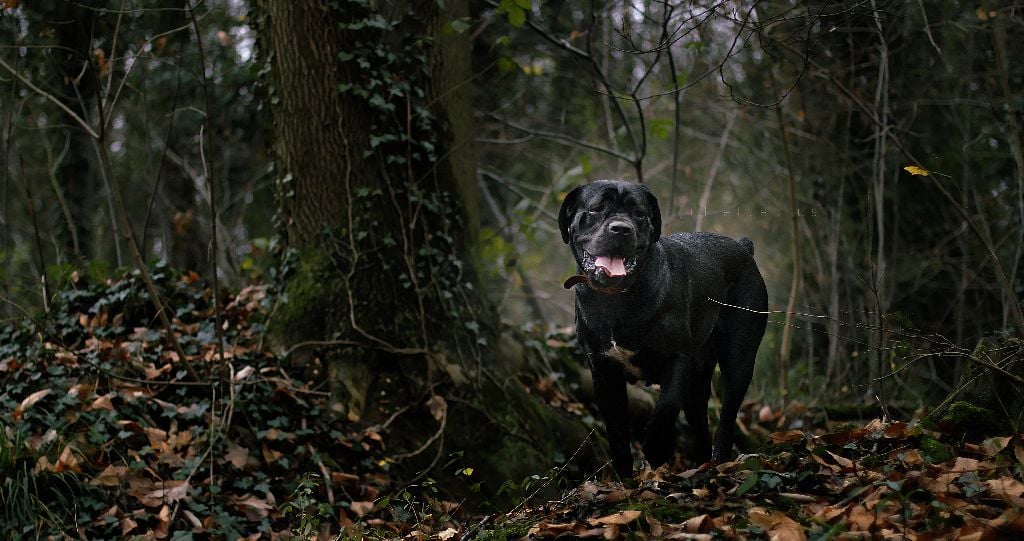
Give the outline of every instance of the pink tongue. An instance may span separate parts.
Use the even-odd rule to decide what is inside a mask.
[[[610,277],[625,276],[626,272],[623,258],[610,258],[606,256],[597,256],[595,259],[595,265],[604,269]]]

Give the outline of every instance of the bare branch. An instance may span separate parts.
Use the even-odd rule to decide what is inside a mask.
[[[53,95],[39,88],[0,58],[0,67],[3,68],[33,91],[56,105],[63,111],[69,115],[72,119],[94,139],[98,139],[100,136],[88,123]]]

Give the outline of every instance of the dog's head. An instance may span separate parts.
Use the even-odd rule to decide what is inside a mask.
[[[661,214],[656,198],[646,186],[623,181],[601,180],[575,188],[565,196],[559,214],[559,227],[564,242],[570,245],[577,263],[583,274],[578,281],[568,280],[566,287],[585,280],[595,290],[611,292],[628,289],[635,280],[635,275],[643,266],[650,248],[661,237]]]

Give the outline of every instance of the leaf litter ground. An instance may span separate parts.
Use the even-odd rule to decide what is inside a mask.
[[[434,539],[814,539],[1024,539],[1024,440],[1020,435],[965,441],[963,427],[874,420],[863,426],[780,431],[795,421],[749,403],[740,427],[769,441],[761,451],[727,463],[644,471],[625,483],[598,480],[604,471],[552,501],[525,500],[511,510],[478,516],[465,510],[473,505],[447,500],[441,483],[429,478],[410,486],[390,477],[387,426],[365,427],[328,415],[327,394],[315,372],[293,377],[282,360],[262,346],[263,327],[273,302],[265,286],[250,286],[223,304],[224,359],[216,346],[212,299],[195,274],[179,275],[158,266],[153,273],[173,314],[174,331],[188,359],[182,359],[168,346],[137,275],[95,284],[73,283],[59,294],[47,320],[8,323],[0,328],[0,497],[0,535],[6,538],[76,537],[86,539],[285,538],[323,534],[345,538]],[[522,382],[536,395],[571,415],[587,416],[586,408],[543,379]],[[216,386],[190,383],[183,361],[216,379]],[[471,477],[472,468],[459,468],[457,475]]]

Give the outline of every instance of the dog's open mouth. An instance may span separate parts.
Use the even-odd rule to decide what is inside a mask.
[[[596,256],[584,251],[582,265],[584,271],[591,274],[596,274],[601,271],[607,276],[613,278],[620,278],[626,276],[636,268],[638,260],[638,255],[627,259],[622,257],[607,255],[602,255]]]

